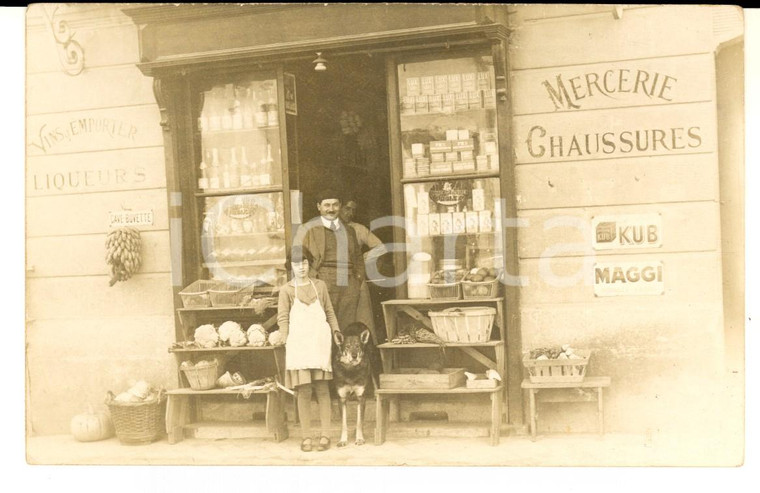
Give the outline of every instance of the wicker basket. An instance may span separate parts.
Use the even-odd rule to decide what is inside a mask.
[[[216,382],[220,375],[220,366],[217,360],[213,360],[208,366],[198,367],[192,366],[194,367],[181,368],[181,370],[184,374],[193,390],[208,390],[216,387]]]
[[[576,350],[573,352],[584,359],[551,359],[541,360],[531,359],[526,356],[523,360],[523,364],[527,371],[531,382],[536,383],[559,382],[581,382],[585,379],[586,370],[591,354],[589,350]]]
[[[480,282],[466,281],[462,281],[462,291],[464,299],[476,299],[495,298],[498,294],[499,280],[498,278],[491,281]]]
[[[448,308],[438,312],[432,311],[428,313],[432,323],[434,333],[442,339],[448,342],[475,342],[479,343],[489,341],[496,312],[495,308],[487,307],[462,307],[460,308]]]
[[[114,394],[108,390],[106,401],[116,434],[120,442],[125,445],[146,445],[156,440],[163,434],[165,427],[165,407],[166,397],[163,390],[160,390],[156,398],[148,401],[140,402],[118,402],[114,400]]]
[[[453,283],[437,284],[428,283],[429,291],[431,299],[449,299],[456,300],[461,299],[461,293],[460,282]]]
[[[209,289],[217,287],[220,283],[218,281],[208,280],[197,280],[179,292],[182,302],[184,308],[208,307],[211,306],[211,301],[209,295]]]

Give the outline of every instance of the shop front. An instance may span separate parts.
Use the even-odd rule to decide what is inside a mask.
[[[165,227],[161,262],[170,266],[171,290],[162,291],[161,317],[174,320],[174,333],[160,342],[171,392],[167,417],[170,443],[187,436],[214,437],[218,424],[201,431],[203,423],[260,421],[281,440],[288,425],[272,422],[283,413],[292,430],[296,417],[288,392],[275,387],[252,397],[240,380],[200,391],[184,371],[201,361],[218,363],[220,371],[250,381],[283,376],[284,348],[268,338],[277,328],[276,294],[289,278],[286,258],[317,211],[319,193],[329,189],[357,205],[356,219],[383,242],[382,255],[366,262],[365,314],[379,362],[377,408],[368,406],[367,421],[382,421],[388,429],[447,430],[457,437],[482,422],[492,439],[526,432],[539,405],[538,432],[596,432],[601,417],[607,430],[651,435],[661,429],[693,431],[703,420],[717,425],[725,390],[723,375],[740,363],[723,341],[736,339],[738,328],[724,323],[724,292],[737,292],[734,280],[723,281],[737,266],[727,261],[720,245],[739,232],[730,226],[738,205],[720,205],[727,186],[719,180],[736,170],[717,152],[732,145],[719,128],[737,117],[736,111],[718,115],[717,62],[712,8],[647,6],[497,6],[326,5],[136,5],[121,8],[136,29],[137,68],[158,103],[150,145],[162,148],[167,203],[155,209]],[[565,383],[604,382],[590,390],[570,385],[574,404],[561,404],[564,388],[533,393],[525,384],[542,381],[528,369],[552,363],[525,364],[524,359],[568,358]],[[227,324],[244,333],[246,342],[199,344],[199,328]],[[143,136],[115,120],[102,132],[129,141]],[[679,22],[687,9],[692,22]]]

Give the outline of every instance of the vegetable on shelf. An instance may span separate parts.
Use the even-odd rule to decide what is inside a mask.
[[[212,348],[217,346],[219,342],[219,335],[215,327],[210,324],[204,324],[195,329],[194,336],[194,340],[201,348]]]

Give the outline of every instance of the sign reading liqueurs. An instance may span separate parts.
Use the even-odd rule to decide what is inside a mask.
[[[657,248],[662,246],[662,219],[660,213],[650,213],[652,214],[610,215],[594,216],[591,221],[592,229],[592,245],[595,250],[607,250],[633,248]]]
[[[625,296],[660,295],[664,293],[663,264],[659,261],[638,262],[613,262],[595,263],[594,268],[594,296]]]
[[[154,223],[154,215],[153,210],[146,210],[142,211],[109,211],[109,227],[142,226],[152,226]]]

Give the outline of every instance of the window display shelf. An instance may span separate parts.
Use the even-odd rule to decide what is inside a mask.
[[[198,131],[205,137],[210,136],[223,135],[253,133],[260,131],[273,130],[277,130],[281,127],[278,125],[274,125],[270,126],[259,126],[251,128],[230,129],[210,130],[204,130]]]
[[[456,174],[453,174],[426,175],[413,177],[405,177],[400,180],[402,184],[426,182],[435,182],[444,180],[467,179],[498,178],[500,175],[498,171],[485,171],[481,172]]]
[[[195,193],[195,197],[204,197],[221,196],[243,194],[253,194],[277,192],[282,191],[282,185],[271,185],[266,187],[244,188],[235,188],[213,189],[209,189],[205,191]]]
[[[258,237],[262,237],[266,236],[275,239],[283,239],[285,234],[285,230],[277,230],[275,231],[260,232],[240,233],[214,234],[202,234],[201,237],[204,238],[239,238]]]
[[[419,119],[432,118],[449,117],[466,116],[488,111],[496,112],[496,108],[486,108],[482,107],[480,108],[472,108],[457,110],[453,112],[439,112],[417,113],[400,113],[401,118],[410,120]]]
[[[284,349],[284,346],[263,346],[259,347],[249,346],[243,346],[239,347],[225,347],[203,348],[169,348],[168,353],[194,353],[217,352],[228,352],[251,351],[271,351],[277,349]],[[250,307],[233,307],[232,309],[246,309],[253,310]],[[219,307],[205,310],[221,310]],[[191,308],[186,310],[192,310]]]

